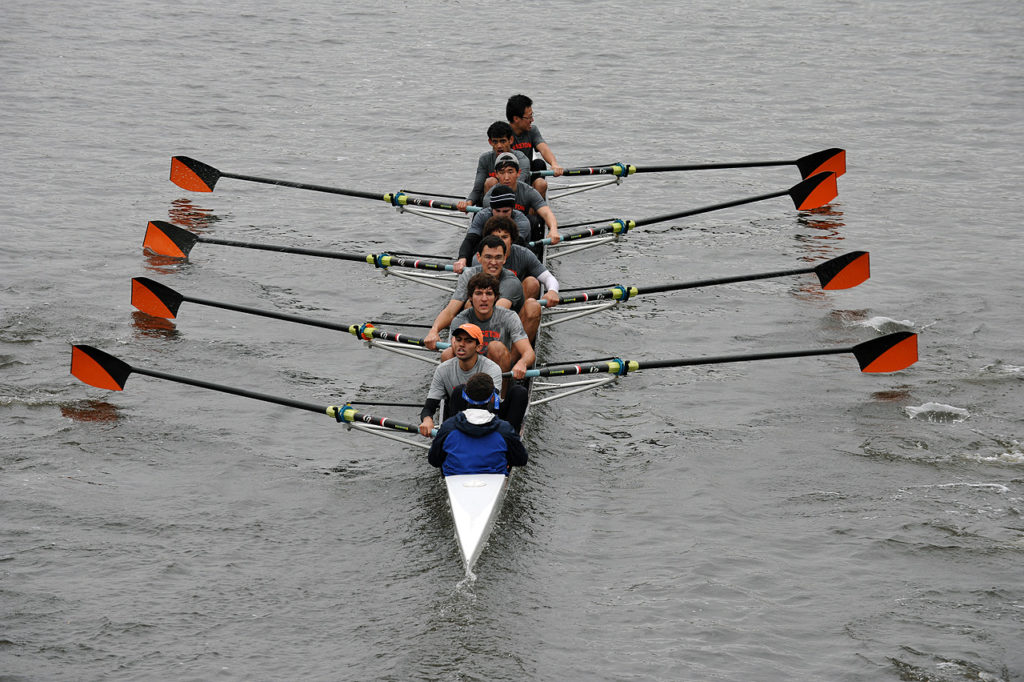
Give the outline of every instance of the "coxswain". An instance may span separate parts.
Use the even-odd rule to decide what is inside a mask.
[[[490,204],[490,199],[500,185],[513,189],[516,199],[514,208],[530,217],[532,227],[530,237],[525,240],[530,241],[540,236],[539,228],[541,220],[547,228],[547,236],[554,245],[560,240],[556,218],[544,197],[535,189],[521,181],[522,176],[518,159],[509,152],[498,156],[495,163],[495,173],[499,183],[483,196],[482,204],[486,209]]]
[[[421,419],[419,430],[423,436],[429,437],[434,427],[434,416],[442,400],[444,404],[443,421],[466,407],[463,389],[468,380],[476,374],[485,373],[491,377],[494,386],[500,386],[502,382],[501,370],[498,365],[478,352],[483,345],[483,334],[479,327],[467,322],[451,332],[451,346],[454,352],[454,357],[439,364],[435,369],[423,408],[420,413]],[[520,431],[528,400],[528,393],[523,386],[517,384],[509,387],[505,400],[500,401],[498,415],[510,422],[516,432]]]
[[[564,170],[558,163],[553,152],[545,141],[538,128],[533,125],[534,116],[531,99],[525,95],[517,94],[509,98],[506,104],[506,118],[512,130],[514,138],[512,149],[523,153],[531,162],[531,167],[523,168],[524,172],[546,170],[546,161],[556,177],[561,176]],[[542,177],[536,177],[531,184],[546,198],[547,180]],[[535,159],[534,151],[541,155],[542,159]]]
[[[428,462],[433,466],[441,468],[445,476],[465,474],[495,473],[507,475],[511,466],[524,466],[528,460],[528,454],[517,432],[510,423],[498,417],[492,410],[494,395],[494,383],[487,373],[479,373],[469,378],[463,392],[468,407],[443,422],[428,452]]]
[[[470,205],[480,206],[484,194],[497,183],[495,176],[495,160],[501,153],[512,153],[518,158],[521,167],[529,167],[530,160],[520,152],[512,150],[513,134],[510,125],[504,121],[495,121],[487,130],[488,142],[492,150],[484,153],[479,157],[473,187],[466,200],[458,202],[457,206],[460,211],[466,212]]]

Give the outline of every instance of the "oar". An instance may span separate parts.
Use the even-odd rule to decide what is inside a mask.
[[[789,195],[793,201],[797,210],[810,210],[821,207],[834,199],[838,194],[835,172],[822,172],[806,179],[788,189],[764,194],[638,220],[627,220],[617,219],[604,226],[561,235],[561,241],[565,242],[607,233],[624,234],[633,228],[680,218]],[[530,242],[530,246],[546,245],[552,243],[550,238]]]
[[[816,274],[823,289],[828,290],[837,290],[855,287],[868,279],[870,275],[869,253],[864,251],[855,251],[831,259],[815,266],[747,275],[741,275],[694,281],[647,286],[626,286],[618,285],[608,288],[560,295],[560,304],[575,303],[608,299],[625,301],[636,295],[680,290],[764,279],[785,277],[806,274]],[[546,301],[540,300],[541,305],[546,307]]]
[[[404,191],[384,193],[377,193],[312,184],[265,178],[221,171],[207,164],[187,156],[174,156],[171,160],[170,181],[184,189],[197,192],[212,192],[218,180],[222,177],[246,181],[376,200],[381,200],[394,206],[404,206],[408,205],[456,211],[458,208],[456,203],[434,199],[422,199],[408,196]],[[469,207],[468,211],[479,211],[481,207]]]
[[[917,335],[911,332],[898,332],[860,343],[851,347],[785,351],[667,360],[629,360],[615,359],[608,361],[575,364],[567,363],[563,366],[550,366],[540,369],[527,370],[526,377],[547,376],[567,376],[584,374],[605,373],[623,375],[636,370],[775,359],[821,355],[853,353],[858,361],[862,372],[876,373],[900,371],[918,360]]]
[[[418,433],[418,426],[400,422],[391,419],[360,413],[350,406],[322,405],[247,390],[129,365],[120,359],[88,345],[72,345],[71,374],[83,382],[98,388],[121,391],[130,375],[135,373],[202,388],[231,394],[327,415],[334,418],[339,422],[358,422],[409,433]]]
[[[797,166],[804,179],[821,172],[834,172],[838,177],[846,172],[846,151],[839,148],[829,148],[792,160],[759,161],[745,162],[674,165],[661,165],[641,166],[619,163],[587,167],[564,169],[563,176],[612,175],[622,177],[639,173],[705,170],[793,165]],[[554,175],[553,170],[534,171],[534,175],[550,177]]]
[[[146,277],[132,278],[132,289],[131,302],[134,307],[150,315],[170,319],[176,318],[181,302],[187,302],[229,310],[246,314],[275,319],[349,333],[364,340],[377,339],[424,347],[423,339],[403,334],[376,329],[372,323],[346,325],[284,313],[195,297],[185,295],[161,283]],[[449,343],[439,342],[436,347],[439,351],[448,347]]]
[[[200,236],[165,221],[155,220],[148,223],[143,246],[156,254],[184,259],[196,243],[203,243],[344,260],[362,262],[383,268],[395,266],[435,271],[451,272],[453,268],[452,264],[440,263],[385,254],[359,254],[227,240]]]

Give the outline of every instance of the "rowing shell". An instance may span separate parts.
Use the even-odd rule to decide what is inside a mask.
[[[515,468],[511,466],[508,474],[463,474],[444,477],[455,528],[455,533],[467,574],[471,573],[474,566],[489,537],[503,504]],[[528,380],[527,388],[528,392],[527,405],[532,395],[533,380]],[[540,329],[534,343],[535,354],[539,343]],[[525,435],[525,414],[520,436]]]
[[[503,503],[512,473],[508,475],[498,474],[459,474],[445,477],[449,501],[454,522],[456,538],[463,558],[467,574],[471,572],[490,534]]]

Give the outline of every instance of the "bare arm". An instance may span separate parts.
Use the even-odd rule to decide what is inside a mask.
[[[527,339],[521,339],[513,343],[514,348],[519,352],[520,358],[511,369],[513,377],[517,379],[521,379],[525,377],[526,370],[535,362],[535,353],[532,346]]]
[[[436,350],[436,344],[440,339],[439,334],[440,330],[449,327],[453,319],[463,307],[465,302],[457,299],[452,299],[440,312],[437,316],[428,333],[424,338],[424,346],[431,350]]]
[[[561,176],[564,170],[558,163],[554,154],[546,142],[541,142],[535,147],[554,172],[555,177]]]
[[[543,219],[548,229],[547,237],[551,239],[551,244],[557,244],[560,240],[560,236],[558,230],[557,221],[549,206],[544,206],[536,210],[537,214]]]

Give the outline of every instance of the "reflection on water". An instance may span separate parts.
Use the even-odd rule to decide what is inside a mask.
[[[871,394],[872,399],[885,402],[904,402],[910,399],[911,395],[911,391],[908,389],[894,389],[896,390],[879,391]]]
[[[119,412],[117,406],[102,400],[86,400],[60,406],[62,416],[81,422],[116,423],[119,419]]]
[[[152,338],[172,340],[178,338],[179,333],[174,322],[169,319],[153,316],[140,311],[133,311],[132,316],[132,326],[135,331],[135,338]]]
[[[841,233],[841,228],[845,226],[843,219],[844,212],[831,205],[827,205],[822,207],[808,211],[802,211],[797,219],[801,226],[816,231],[812,234],[799,234],[795,237],[797,241],[802,243],[803,248],[809,252],[806,260],[815,260],[820,256],[831,257],[837,254],[837,245],[833,243],[846,239]]]
[[[174,274],[180,271],[182,265],[187,264],[187,259],[156,254],[145,248],[143,252],[146,269],[157,274],[165,275]]]
[[[211,209],[202,208],[186,198],[181,198],[173,201],[168,211],[169,221],[183,227],[190,228],[198,232],[203,232],[222,218],[214,214]]]

